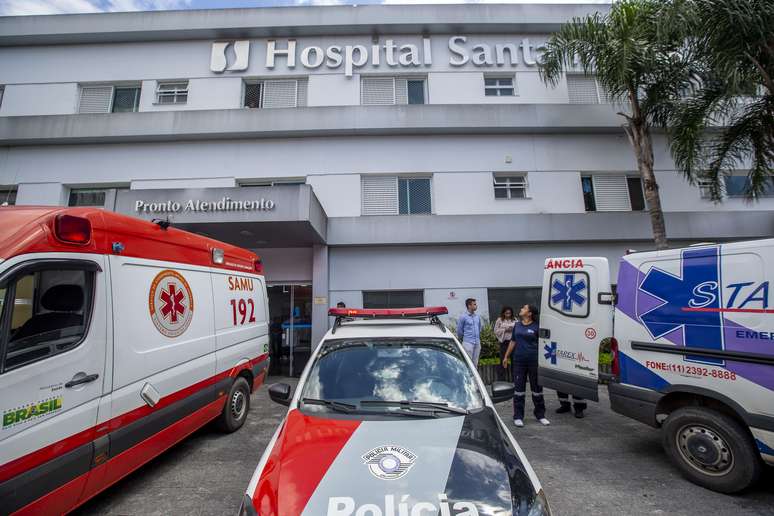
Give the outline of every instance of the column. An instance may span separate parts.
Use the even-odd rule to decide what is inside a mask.
[[[330,306],[329,296],[329,276],[328,245],[313,245],[312,293],[313,297],[312,322],[312,345],[316,346],[320,341],[328,330],[329,324],[328,310]]]

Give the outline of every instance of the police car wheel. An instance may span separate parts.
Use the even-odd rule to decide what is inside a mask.
[[[761,460],[748,431],[733,419],[725,414],[708,408],[684,407],[671,413],[663,425],[663,446],[672,460],[689,480],[706,488],[723,493],[735,493],[748,487],[756,481],[761,471]]]
[[[227,397],[221,415],[217,421],[217,425],[220,430],[229,433],[236,431],[244,424],[249,410],[250,400],[250,388],[247,380],[243,377],[238,377],[232,385]]]

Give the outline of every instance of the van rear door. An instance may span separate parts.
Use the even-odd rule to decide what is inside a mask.
[[[613,308],[609,266],[606,258],[596,257],[573,257],[569,258],[550,258],[545,261],[541,306],[539,340],[539,372],[541,385],[585,399],[598,401],[597,387],[599,374],[599,347],[602,339],[612,336],[613,324]]]

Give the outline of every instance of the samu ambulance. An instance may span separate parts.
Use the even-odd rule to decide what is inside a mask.
[[[545,263],[540,324],[540,378],[545,386],[598,402],[598,353],[602,339],[610,338],[614,358],[609,394],[612,410],[662,430],[663,446],[675,465],[693,482],[718,492],[733,493],[752,485],[765,463],[774,465],[774,311],[771,284],[774,279],[774,239],[726,244],[700,244],[686,248],[628,254],[621,259],[614,296],[606,258],[549,258]]]
[[[252,252],[173,228],[93,208],[31,207],[1,207],[0,212],[0,499],[1,514],[57,514],[66,513],[214,419],[224,431],[234,431],[243,425],[249,408],[249,395],[264,379],[268,363],[267,294],[259,260]]]

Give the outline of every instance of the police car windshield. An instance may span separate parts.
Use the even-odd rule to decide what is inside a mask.
[[[473,375],[454,342],[448,339],[375,339],[339,340],[325,342],[306,380],[301,398],[321,399],[358,405],[360,412],[399,413],[407,407],[393,404],[363,403],[376,401],[391,402],[401,401],[442,404],[467,411],[483,407],[483,400]],[[321,405],[309,406],[303,408],[312,411],[326,411],[326,407]],[[446,411],[443,415],[456,415],[451,411]]]

